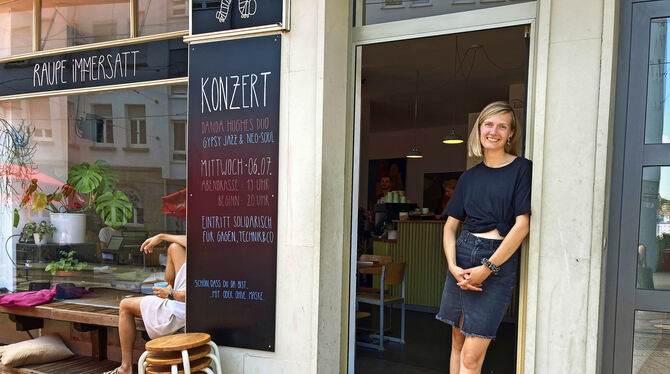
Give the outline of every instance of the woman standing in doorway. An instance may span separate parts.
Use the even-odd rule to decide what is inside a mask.
[[[468,152],[470,156],[484,157],[484,161],[463,173],[459,180],[446,212],[448,217],[445,224],[443,242],[449,270],[445,283],[440,310],[436,318],[452,326],[452,344],[450,360],[450,374],[480,373],[487,349],[497,330],[512,297],[519,257],[519,247],[529,231],[531,178],[532,165],[529,160],[516,156],[515,147],[518,126],[511,106],[505,102],[495,102],[486,106],[479,115],[468,140]],[[462,221],[464,225],[461,235],[456,239],[457,228]]]

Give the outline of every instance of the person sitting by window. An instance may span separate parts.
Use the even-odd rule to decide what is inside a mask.
[[[151,253],[154,247],[164,241],[172,242],[168,248],[168,256],[165,273],[165,280],[168,284],[167,287],[153,287],[154,295],[122,299],[120,304],[119,319],[119,336],[122,355],[121,366],[104,374],[132,374],[133,348],[136,336],[135,316],[143,319],[146,330],[151,339],[170,334],[183,330],[185,326],[186,269],[186,236],[161,233],[149,238],[141,245],[140,250],[146,253]]]

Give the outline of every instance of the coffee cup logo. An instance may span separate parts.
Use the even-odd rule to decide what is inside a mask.
[[[238,7],[241,15],[241,18],[248,18],[251,16],[255,15],[257,7],[257,3],[256,0],[240,0],[239,3]]]

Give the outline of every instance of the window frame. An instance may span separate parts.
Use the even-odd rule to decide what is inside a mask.
[[[178,37],[185,37],[189,35],[189,30],[188,26],[184,29],[180,30],[143,36],[139,36],[138,31],[139,15],[138,8],[140,0],[129,0],[129,37],[100,42],[96,42],[80,44],[75,44],[60,48],[46,49],[42,48],[43,39],[41,34],[42,30],[42,1],[33,1],[32,18],[32,24],[25,26],[31,29],[32,47],[32,51],[27,53],[11,54],[0,58],[0,62],[7,62],[45,56],[61,54],[69,52],[89,50],[104,47],[132,44],[142,41],[149,41],[167,39]],[[183,6],[187,9],[185,16],[189,18],[189,13],[190,5],[187,0]],[[172,8],[172,0],[167,4],[168,10]],[[167,16],[170,18],[182,17],[181,16]]]
[[[126,104],[124,109],[125,109],[126,120],[127,146],[134,148],[147,148],[148,146],[146,107],[146,105],[142,104]],[[135,116],[131,115],[130,107],[142,107],[144,112],[144,116]],[[133,137],[133,125],[136,121],[138,127],[136,135],[134,140]],[[144,143],[141,142],[142,134],[142,124],[144,128]],[[135,139],[136,143],[132,143]]]
[[[186,163],[187,159],[187,133],[188,129],[187,124],[188,123],[186,119],[171,119],[170,122],[170,132],[171,136],[170,153],[170,162],[173,163],[180,163],[178,164]],[[184,150],[175,150],[175,143],[176,137],[175,124],[178,122],[183,123],[184,127],[183,135],[184,137]],[[182,159],[175,159],[175,155],[182,155],[185,157]]]

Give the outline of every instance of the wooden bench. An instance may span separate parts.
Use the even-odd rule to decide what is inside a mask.
[[[44,319],[72,322],[75,330],[82,332],[89,332],[92,346],[92,357],[98,360],[104,360],[107,356],[107,327],[118,327],[119,319],[119,311],[118,304],[106,306],[102,303],[98,305],[91,305],[97,298],[87,298],[68,301],[57,301],[33,307],[0,307],[0,313],[9,314],[11,320],[16,323],[17,331],[26,331],[44,327]],[[135,318],[137,330],[146,331],[143,322],[140,318]],[[113,290],[109,292],[117,292]],[[99,301],[103,301],[101,297]]]

